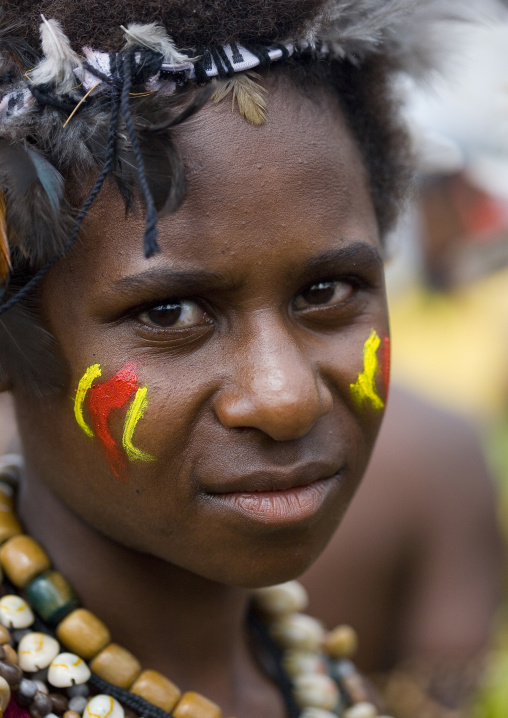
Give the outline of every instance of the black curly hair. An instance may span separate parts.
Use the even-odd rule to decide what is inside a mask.
[[[179,47],[201,47],[234,41],[245,42],[251,40],[278,41],[302,35],[325,4],[322,0],[251,0],[244,2],[225,0],[199,0],[190,4],[187,0],[152,0],[144,3],[134,0],[104,2],[100,0],[44,0],[34,5],[30,0],[7,0],[3,6],[5,20],[16,25],[16,30],[26,42],[35,43],[34,27],[38,26],[41,13],[60,21],[75,48],[87,45],[118,52],[124,40],[118,26],[134,22],[159,22],[165,26]],[[371,195],[382,237],[392,227],[409,184],[408,144],[405,132],[397,120],[396,108],[390,92],[390,63],[380,52],[363,62],[317,60],[310,55],[302,56],[261,69],[261,73],[280,73],[298,90],[312,98],[316,88],[324,89],[337,99],[361,151],[370,180]],[[40,321],[36,294],[0,317],[0,380],[3,369],[15,387],[46,393],[59,389],[63,374],[50,359],[53,339],[45,331]],[[57,151],[54,134],[47,133],[35,138],[35,144],[67,179],[74,179],[81,165]],[[32,270],[23,257],[19,257],[11,277],[13,291],[29,278]],[[143,118],[143,112],[160,111],[160,99],[132,101],[133,113]],[[63,126],[57,109],[45,108],[46,115],[54,113],[57,121],[54,126]],[[23,350],[20,354],[15,345],[22,342]],[[90,166],[81,170],[90,176]],[[173,142],[168,133],[167,142]]]

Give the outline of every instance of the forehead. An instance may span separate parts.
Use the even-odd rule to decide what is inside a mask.
[[[126,218],[118,193],[110,187],[102,192],[88,217],[86,242],[70,255],[71,262],[91,264],[96,277],[106,272],[143,271],[150,264],[173,262],[184,265],[196,262],[219,266],[227,253],[272,247],[277,241],[294,239],[292,253],[307,252],[322,237],[333,237],[338,242],[362,239],[378,244],[377,226],[368,190],[368,180],[360,154],[335,100],[324,93],[311,98],[280,82],[269,94],[268,122],[262,127],[251,127],[232,107],[228,99],[217,105],[209,104],[174,135],[184,160],[187,182],[186,198],[177,213],[159,221],[159,240],[162,252],[149,261],[144,259],[142,249],[143,215]]]

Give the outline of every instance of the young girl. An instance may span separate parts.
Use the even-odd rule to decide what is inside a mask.
[[[253,590],[286,582],[302,573],[326,545],[362,477],[380,424],[388,390],[389,345],[381,241],[393,220],[407,180],[404,133],[397,127],[387,87],[389,71],[413,60],[411,37],[432,9],[438,16],[447,4],[389,2],[261,2],[75,3],[46,0],[42,3],[6,2],[4,9],[0,158],[1,389],[14,393],[25,462],[14,506],[8,483],[17,472],[9,460],[3,465],[0,562],[6,575],[1,601],[0,693],[10,716],[26,708],[34,718],[55,714],[122,717],[126,711],[155,718],[165,711],[179,718],[284,716],[368,718],[377,715],[348,659],[352,638],[345,628],[325,639],[321,625],[302,615],[306,599],[297,584],[258,591],[257,609],[249,609]]]

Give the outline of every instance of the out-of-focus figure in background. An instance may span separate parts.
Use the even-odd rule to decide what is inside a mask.
[[[508,537],[508,436],[508,21],[504,24],[469,27],[456,40],[464,44],[464,54],[434,86],[421,90],[404,87],[421,169],[418,199],[398,234],[391,286],[393,378],[396,383],[370,468],[357,497],[331,545],[308,575],[313,611],[331,625],[350,622],[360,633],[359,665],[370,673],[385,672],[385,691],[390,710],[399,718],[506,718],[508,714],[508,643],[502,614],[486,661],[499,595],[499,578],[502,554],[496,522],[496,502]],[[502,502],[498,502],[481,443],[498,482]],[[333,603],[317,587],[334,582]],[[472,695],[481,682],[479,698]]]

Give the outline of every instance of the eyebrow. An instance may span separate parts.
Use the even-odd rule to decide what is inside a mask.
[[[333,269],[337,269],[343,266],[347,269],[375,267],[382,268],[384,264],[383,259],[379,251],[373,246],[365,242],[359,241],[340,248],[327,250],[320,254],[309,259],[304,268],[303,275],[309,275],[324,270],[328,267],[333,267]]]
[[[121,278],[114,283],[115,289],[127,295],[136,290],[143,290],[149,287],[151,291],[172,292],[177,293],[181,291],[190,292],[206,289],[210,290],[217,289],[230,289],[234,288],[232,280],[221,273],[204,270],[175,270],[164,268],[153,268],[137,274]]]
[[[239,284],[223,273],[204,270],[175,270],[161,267],[149,269],[137,274],[124,277],[114,282],[115,290],[127,295],[137,291],[149,290],[166,294],[190,293],[208,290],[232,291],[238,288]],[[305,277],[329,269],[336,270],[345,265],[345,269],[349,271],[356,267],[365,268],[374,266],[383,267],[383,260],[376,248],[365,242],[355,242],[344,247],[327,250],[314,257],[310,258],[305,264],[303,270],[288,267],[288,276],[296,275]]]

